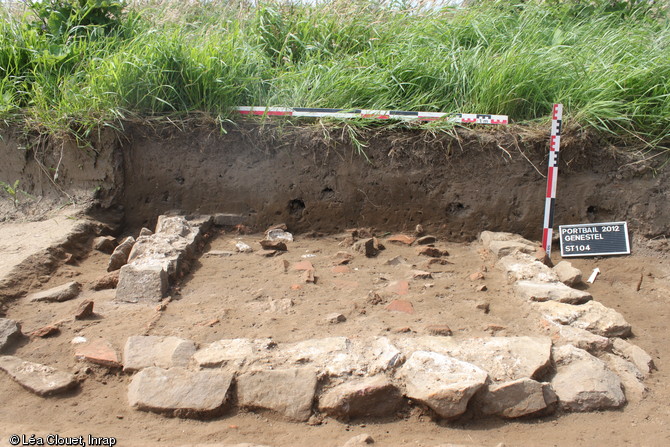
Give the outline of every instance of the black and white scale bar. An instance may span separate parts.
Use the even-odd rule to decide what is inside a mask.
[[[504,115],[476,114],[451,114],[435,112],[423,112],[388,110],[342,109],[318,108],[297,108],[275,107],[253,107],[245,106],[234,108],[238,113],[246,115],[273,116],[316,117],[349,118],[384,119],[427,121],[436,121],[440,120],[458,123],[489,124],[508,124],[508,116]]]

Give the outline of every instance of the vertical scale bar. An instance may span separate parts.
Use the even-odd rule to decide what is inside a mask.
[[[562,122],[562,114],[563,108],[562,104],[554,104],[553,107],[551,133],[550,148],[548,166],[547,188],[546,195],[544,221],[542,247],[549,256],[551,253],[551,249],[554,218],[554,212],[556,196],[558,168],[558,163],[560,147],[560,142]]]

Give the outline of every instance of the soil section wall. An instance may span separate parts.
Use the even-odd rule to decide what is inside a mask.
[[[173,210],[195,213],[237,213],[247,215],[252,226],[262,229],[273,223],[286,222],[292,231],[337,232],[353,226],[371,226],[384,231],[411,230],[419,224],[452,240],[472,240],[481,230],[510,231],[538,240],[541,236],[546,180],[548,136],[515,127],[500,129],[456,129],[449,133],[417,129],[387,130],[358,130],[354,135],[346,128],[311,126],[278,128],[254,122],[225,128],[204,125],[183,129],[126,124],[123,136],[109,130],[99,133],[88,149],[81,149],[73,142],[46,138],[28,146],[8,130],[0,145],[0,180],[9,182],[19,178],[22,189],[36,197],[57,197],[96,198],[102,208],[123,207],[126,227],[153,226],[157,215]],[[665,206],[670,183],[668,174],[582,134],[566,132],[563,137],[559,173],[556,224],[628,220],[631,230],[648,237],[670,235],[670,207]],[[12,210],[4,200],[4,210]]]

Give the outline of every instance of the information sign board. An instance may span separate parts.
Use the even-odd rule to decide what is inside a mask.
[[[627,226],[627,222],[610,222],[606,223],[596,223],[559,226],[561,257],[596,256],[630,254],[630,244]]]

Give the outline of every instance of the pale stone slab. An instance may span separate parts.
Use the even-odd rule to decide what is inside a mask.
[[[187,366],[196,350],[195,342],[172,336],[165,337],[161,336],[130,336],[126,342],[123,355],[124,371],[137,371],[144,368],[156,366],[162,368],[169,368],[178,366],[183,367]]]
[[[484,231],[479,234],[479,240],[485,248],[489,248],[492,242],[508,242],[512,241],[521,243],[532,246],[536,244],[524,238],[520,235],[512,233],[504,232],[500,232]]]
[[[626,341],[616,337],[613,341],[613,352],[618,355],[632,362],[645,377],[649,375],[656,368],[652,357],[641,348]]]
[[[528,378],[524,378],[513,381],[492,385],[477,400],[481,412],[486,415],[494,415],[505,418],[516,418],[528,416],[540,413],[546,414],[554,411],[557,398],[549,384],[538,382]]]
[[[44,291],[31,294],[27,296],[27,299],[33,302],[61,302],[73,299],[78,296],[81,290],[81,284],[75,281],[72,281]]]
[[[585,351],[570,345],[554,348],[553,354],[556,365],[556,374],[551,384],[559,399],[560,406],[564,409],[570,411],[583,412],[618,408],[624,405],[626,401],[620,378],[606,367],[602,361]]]
[[[473,364],[487,372],[492,379],[497,382],[505,382],[527,377],[536,378],[542,375],[551,365],[551,349],[552,343],[550,337],[502,337],[459,339],[444,337],[437,337],[426,336],[413,338],[400,338],[394,341],[406,355],[419,350],[435,352]]]
[[[312,411],[312,405],[316,391],[317,383],[317,375],[315,370],[311,368],[293,368],[276,370],[260,371],[240,375],[237,379],[237,392],[238,402],[241,407],[267,409],[277,413],[291,421],[305,422],[310,418]]]
[[[593,355],[603,352],[611,351],[612,347],[612,339],[594,334],[586,330],[566,325],[559,324],[555,322],[547,320],[542,320],[550,333],[555,346],[570,344],[578,348],[585,350]]]
[[[625,337],[631,334],[631,327],[621,314],[612,309],[606,307],[599,302],[593,300],[579,306],[556,302],[532,303],[545,319],[561,324],[567,325],[586,330],[598,335],[606,337]]]
[[[254,355],[254,340],[248,339],[223,339],[214,342],[196,352],[193,357],[197,365],[202,368],[209,367],[224,367],[236,370]]]
[[[443,418],[452,418],[463,414],[471,397],[486,383],[488,376],[486,372],[472,364],[461,361],[455,358],[433,352],[423,351],[415,351],[407,360],[398,373],[398,377],[404,381],[406,388],[405,395],[409,398],[427,405]]]
[[[14,380],[28,390],[40,396],[48,396],[61,393],[69,390],[73,388],[77,385],[74,375],[66,372],[59,371],[52,367],[46,365],[25,361],[17,357],[11,356],[0,356],[0,369],[4,371]]]
[[[0,318],[0,353],[10,346],[16,341],[21,338],[22,334],[20,325],[15,321],[10,319]]]
[[[400,392],[392,382],[386,376],[378,376],[353,380],[334,387],[322,394],[319,400],[319,410],[323,413],[330,416],[344,418],[375,417],[381,417],[393,415],[400,407],[402,403],[402,397]]]
[[[568,261],[561,261],[553,267],[554,272],[556,273],[560,281],[566,285],[571,287],[582,282],[582,271],[572,266],[572,264]]]
[[[534,254],[537,250],[537,246],[519,241],[491,241],[488,247],[491,252],[498,258],[500,258],[511,254],[517,252],[529,254]]]
[[[145,410],[182,417],[202,417],[215,416],[219,414],[228,400],[229,390],[233,378],[232,374],[218,370],[205,370],[193,372],[180,367],[166,369],[151,367],[142,370],[134,376],[128,388],[128,400],[130,406],[141,410]]]
[[[531,255],[524,253],[517,252],[503,257],[496,263],[497,268],[503,271],[507,279],[510,284],[522,280],[529,280],[537,282],[558,282],[558,277],[554,271]]]
[[[554,301],[571,304],[582,304],[592,299],[592,295],[587,292],[571,288],[561,282],[538,282],[525,280],[521,280],[516,282],[514,287],[517,294],[520,298],[530,301],[544,302],[547,301]]]
[[[618,375],[621,380],[626,398],[630,402],[639,402],[646,396],[647,389],[643,382],[645,376],[633,363],[618,356],[613,354],[605,354],[604,359],[609,369]]]
[[[142,302],[150,302],[154,303],[162,300],[166,293],[168,288],[168,275],[161,265],[149,265],[145,264],[140,266],[133,264],[126,264],[120,269],[119,279],[116,290],[116,299],[120,301],[133,303]]]

